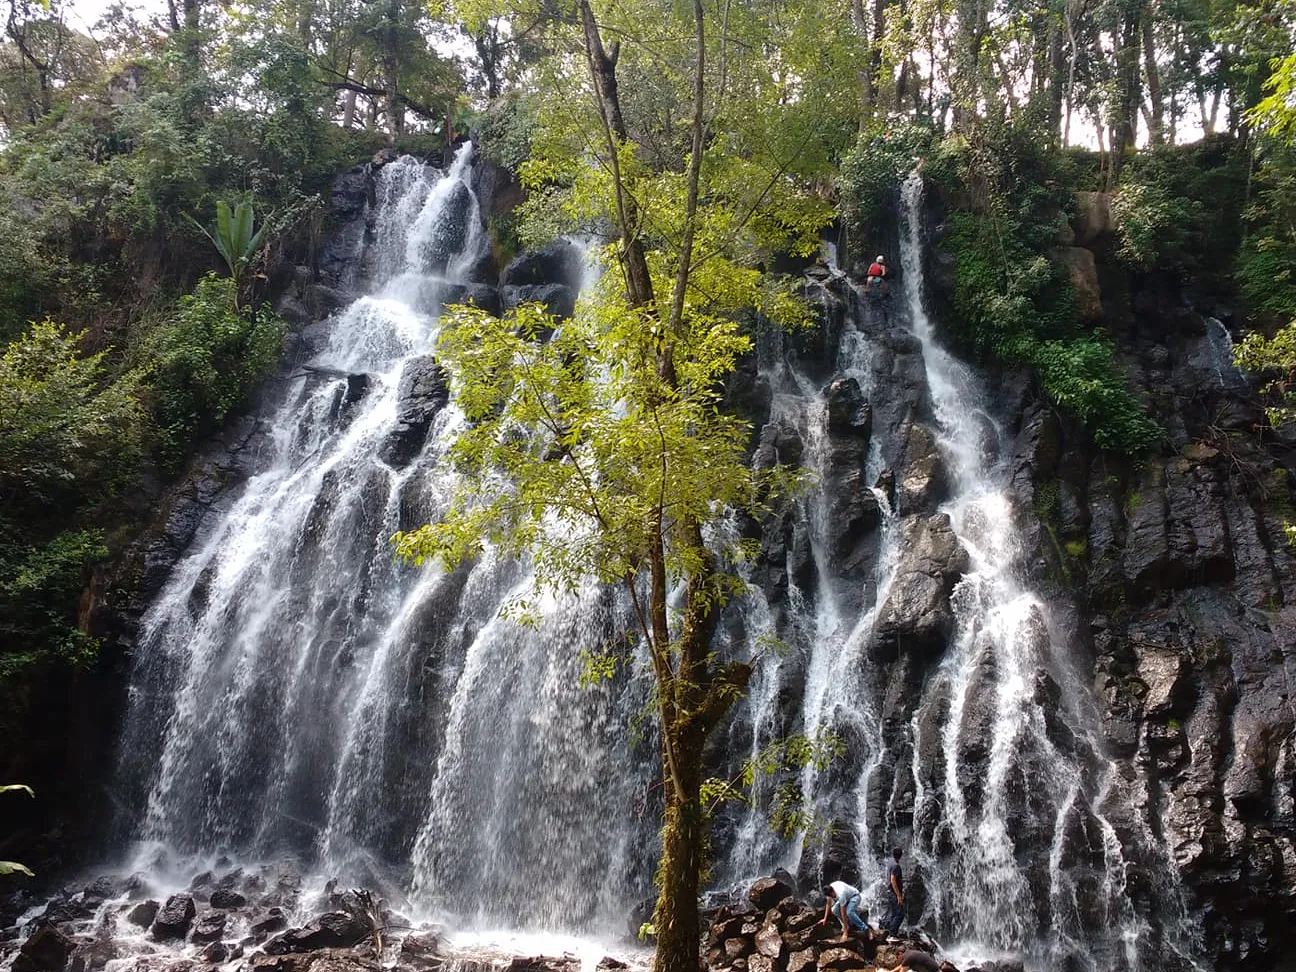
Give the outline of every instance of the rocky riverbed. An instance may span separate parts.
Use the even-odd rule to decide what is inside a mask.
[[[195,875],[184,890],[170,890],[142,873],[127,877],[103,876],[82,887],[64,889],[47,901],[36,903],[21,891],[0,902],[0,960],[16,972],[377,972],[599,972],[648,969],[651,951],[628,935],[607,954],[595,942],[547,936],[458,932],[431,921],[413,919],[371,890],[340,888],[334,880],[313,889],[293,865],[283,864],[219,868]],[[820,924],[822,901],[798,893],[792,876],[783,873],[755,882],[745,894],[706,910],[698,966],[714,972],[846,972],[894,967],[907,947],[939,951],[938,945],[917,931],[898,941],[876,933],[841,943],[838,923]],[[972,966],[984,972],[1020,972],[1021,961],[998,961]]]

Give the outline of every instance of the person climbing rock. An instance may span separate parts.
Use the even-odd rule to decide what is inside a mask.
[[[823,892],[827,898],[824,917],[817,923],[822,926],[827,923],[830,916],[835,913],[842,925],[841,943],[847,941],[852,928],[862,932],[867,931],[868,926],[858,912],[858,907],[861,900],[861,892],[851,885],[839,880],[824,887]]]
[[[897,936],[904,917],[903,873],[901,868],[902,848],[896,847],[893,851],[893,860],[887,864],[886,876],[888,895],[888,911],[882,927],[893,937]]]
[[[865,287],[866,292],[884,295],[888,292],[886,279],[887,271],[884,255],[879,254],[874,262],[869,265]]]
[[[932,953],[917,949],[907,949],[902,955],[898,964],[892,969],[884,972],[949,972],[955,968],[949,962],[939,963]]]

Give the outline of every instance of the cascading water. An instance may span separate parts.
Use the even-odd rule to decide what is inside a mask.
[[[1008,949],[1027,949],[1050,959],[1098,968],[1126,962],[1130,968],[1146,968],[1157,951],[1188,952],[1182,896],[1164,865],[1140,876],[1141,882],[1161,882],[1155,942],[1130,893],[1132,870],[1156,865],[1156,843],[1145,831],[1130,835],[1141,847],[1123,847],[1112,821],[1136,817],[1116,786],[1117,766],[1105,760],[1090,697],[1069,659],[1075,657],[1071,635],[1054,627],[1047,605],[1022,582],[1023,554],[1003,466],[986,461],[982,434],[972,421],[985,397],[968,371],[937,344],[923,303],[922,178],[915,173],[903,184],[901,250],[905,301],[913,331],[921,342],[942,444],[956,482],[945,508],[971,562],[954,595],[955,635],[913,718],[915,799],[914,855],[926,871],[927,915],[961,940]],[[924,766],[921,753],[943,751],[944,765]],[[939,733],[938,746],[924,745],[924,733]]]
[[[137,866],[223,855],[250,862],[291,855],[316,873],[406,892],[414,908],[481,928],[624,929],[627,905],[648,893],[655,835],[653,750],[629,745],[627,723],[650,699],[644,684],[624,678],[593,690],[580,688],[580,649],[596,651],[631,624],[615,594],[596,586],[543,604],[536,631],[499,618],[501,607],[532,587],[527,567],[490,556],[450,574],[396,565],[387,537],[442,512],[455,481],[443,460],[462,422],[430,357],[442,300],[462,299],[485,246],[468,145],[444,175],[406,157],[378,173],[371,232],[355,263],[369,290],[331,321],[328,341],[273,412],[262,470],[226,509],[212,516],[143,619],[134,664],[119,780]],[[820,479],[785,521],[791,538],[778,582],[729,608],[743,655],[766,634],[786,647],[764,655],[728,742],[735,760],[790,731],[835,731],[850,747],[848,763],[796,781],[814,812],[850,832],[829,839],[863,877],[881,873],[880,860],[892,840],[906,844],[914,890],[909,918],[956,947],[1023,951],[1054,968],[1145,967],[1148,942],[1186,952],[1185,909],[1160,845],[1139,821],[1139,797],[1102,756],[1088,694],[1044,603],[1025,585],[1000,439],[974,375],[936,343],[922,302],[921,179],[903,187],[902,286],[881,302],[846,290],[847,319],[833,356],[839,379],[857,382],[862,399],[885,402],[902,357],[917,362],[922,393],[886,430],[893,439],[920,420],[935,429],[950,481],[946,501],[928,519],[956,537],[968,564],[953,595],[953,635],[928,674],[875,660],[874,641],[917,517],[878,478],[896,459],[894,442],[829,434],[829,398],[778,344],[760,348],[772,402],[761,448],[791,449]],[[811,875],[819,844],[775,839],[757,813],[734,820],[717,872],[735,883],[781,864]],[[875,539],[861,560],[834,532],[850,502],[852,522]],[[423,396],[422,413],[410,415],[410,392]]]
[[[273,429],[263,469],[193,545],[141,622],[122,751],[123,812],[144,865],[168,854],[191,858],[224,854],[249,862],[288,854],[322,875],[410,890],[412,906],[483,926],[581,930],[621,923],[626,903],[645,895],[654,825],[642,812],[651,754],[630,751],[624,714],[644,704],[641,688],[623,679],[595,690],[579,687],[580,650],[596,651],[624,622],[614,601],[594,584],[577,596],[548,603],[536,631],[499,618],[501,605],[530,587],[526,568],[487,556],[451,574],[397,565],[387,538],[444,510],[454,480],[442,461],[462,421],[429,357],[442,300],[462,299],[466,278],[487,248],[472,182],[471,144],[444,174],[405,157],[378,172],[372,233],[363,259],[370,290],[335,317],[326,346],[307,366],[269,421]],[[439,407],[423,441],[411,436],[410,389]]]
[[[987,413],[985,393],[970,370],[937,344],[923,301],[922,179],[914,174],[902,191],[901,281],[887,298],[851,296],[836,361],[838,376],[858,379],[865,397],[886,396],[890,390],[873,379],[880,340],[894,344],[897,325],[906,324],[919,345],[928,398],[916,410],[928,414],[949,475],[948,498],[939,509],[966,554],[967,566],[951,598],[954,628],[940,660],[916,685],[871,662],[870,642],[910,534],[889,516],[879,532],[872,598],[842,612],[833,591],[819,520],[826,497],[817,490],[803,506],[819,581],[814,591],[790,591],[789,603],[805,603],[800,621],[809,655],[796,675],[803,680],[798,729],[809,734],[831,730],[849,744],[849,773],[804,774],[801,788],[819,815],[836,821],[855,860],[831,865],[859,871],[874,906],[883,902],[882,861],[893,841],[907,848],[906,869],[915,880],[907,920],[930,930],[957,954],[1022,953],[1052,968],[1164,968],[1192,952],[1186,907],[1164,848],[1137,814],[1138,797],[1104,757],[1089,693],[1070,663],[1072,639],[1054,628],[1048,606],[1024,584],[1023,554],[1001,451],[1003,434]],[[816,874],[821,848],[811,841],[793,847],[770,840],[750,824],[740,830],[732,858]],[[821,394],[800,382],[799,418],[807,446],[803,465],[821,471],[827,446]],[[757,670],[760,710],[779,694],[782,659]],[[876,442],[869,452],[867,483],[880,470]],[[888,708],[908,714],[898,727],[883,726]],[[750,717],[747,726],[757,737],[772,718]],[[898,684],[913,697],[895,702]],[[901,520],[919,520],[902,507]]]

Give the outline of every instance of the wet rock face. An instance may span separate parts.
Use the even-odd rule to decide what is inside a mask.
[[[954,618],[950,597],[955,585],[968,568],[968,553],[953,531],[948,515],[936,514],[931,516],[906,518],[901,525],[900,561],[889,592],[879,611],[871,647],[874,657],[882,661],[894,660],[903,651],[920,656],[940,653],[953,630]]]
[[[177,894],[169,897],[156,916],[151,927],[154,938],[161,940],[183,938],[188,932],[196,913],[196,908],[193,897],[188,894]]]
[[[414,459],[423,446],[432,422],[449,401],[448,376],[432,357],[428,356],[408,362],[401,374],[397,390],[398,404],[397,421],[383,447],[382,458],[393,467],[402,468]]]
[[[500,287],[530,287],[552,285],[561,285],[574,289],[578,287],[583,268],[581,252],[576,246],[565,241],[557,241],[537,251],[522,254],[509,263],[500,275]]]

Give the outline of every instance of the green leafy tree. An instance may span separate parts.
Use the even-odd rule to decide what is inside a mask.
[[[732,567],[751,550],[710,529],[731,507],[759,512],[786,483],[748,468],[744,460],[750,429],[719,409],[719,386],[751,343],[734,316],[749,307],[789,325],[806,319],[806,309],[760,268],[776,252],[812,253],[832,210],[808,189],[850,135],[804,109],[800,99],[818,100],[829,79],[808,45],[780,47],[781,40],[824,15],[826,5],[683,5],[657,0],[612,4],[580,1],[566,18],[540,2],[466,3],[460,12],[470,29],[487,17],[506,16],[548,53],[537,65],[536,120],[521,178],[533,191],[527,219],[549,230],[610,224],[616,238],[605,254],[609,270],[597,295],[547,343],[539,339],[554,323],[525,307],[502,322],[468,308],[444,323],[439,349],[471,426],[454,450],[465,482],[446,520],[397,537],[399,553],[411,560],[459,562],[488,542],[532,560],[541,586],[567,588],[591,578],[624,585],[632,599],[655,680],[665,802],[656,912],[656,970],[679,970],[695,965],[699,930],[698,895],[706,864],[706,810],[702,796],[704,743],[746,685],[750,660],[718,660],[710,645],[721,605],[740,588]],[[641,87],[626,79],[651,77],[655,83]]]

